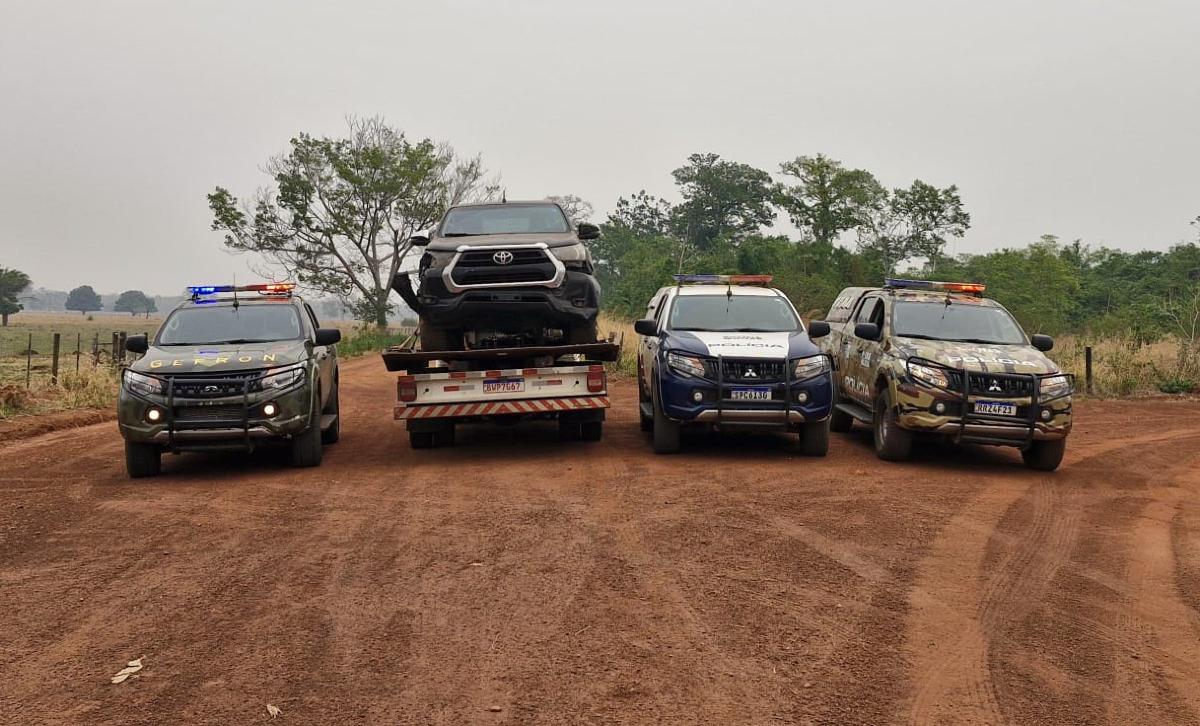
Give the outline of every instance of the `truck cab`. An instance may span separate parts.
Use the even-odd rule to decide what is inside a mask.
[[[856,420],[872,427],[877,455],[886,461],[907,459],[915,436],[938,437],[949,441],[1019,447],[1029,468],[1051,471],[1061,463],[1071,425],[1071,405],[1074,380],[1044,354],[1053,348],[1053,340],[1045,335],[1028,335],[1000,303],[983,297],[983,284],[896,279],[888,279],[880,288],[847,287],[834,301],[825,319],[831,331],[820,347],[836,361],[835,383],[838,401],[830,419],[832,431],[848,432]]]
[[[823,456],[828,448],[828,420],[832,404],[831,362],[811,340],[829,332],[823,321],[806,328],[789,299],[781,291],[769,287],[770,275],[675,275],[676,285],[661,288],[649,302],[646,317],[634,325],[640,339],[638,350],[639,412],[642,430],[652,431],[656,453],[672,453],[680,449],[680,428],[705,427],[720,430],[751,428],[780,430],[798,433],[803,454]]]

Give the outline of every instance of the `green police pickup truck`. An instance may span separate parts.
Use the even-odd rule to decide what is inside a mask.
[[[127,472],[132,478],[158,475],[162,452],[247,450],[278,441],[290,447],[291,461],[295,466],[316,466],[322,461],[323,445],[337,442],[340,430],[338,388],[337,329],[321,328],[310,306],[294,293],[290,282],[244,286],[208,286],[188,288],[192,297],[170,313],[151,341],[141,335],[128,337],[126,349],[142,356],[124,370],[118,405],[118,425],[125,442]]]
[[[837,297],[826,318],[832,332],[819,343],[836,361],[835,384],[838,402],[831,415],[831,431],[849,431],[856,420],[873,427],[875,451],[884,460],[907,459],[915,436],[938,437],[948,441],[1018,447],[1028,467],[1049,472],[1059,466],[1072,425],[1073,376],[1064,373],[1044,353],[1052,349],[1054,340],[1044,335],[1028,336],[1003,306],[984,297],[982,284],[889,279],[882,288],[847,288]]]

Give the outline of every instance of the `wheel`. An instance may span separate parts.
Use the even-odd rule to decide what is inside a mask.
[[[155,444],[135,443],[126,441],[125,446],[125,454],[127,473],[130,478],[137,478],[157,476],[161,470],[161,451]]]
[[[831,431],[842,433],[848,432],[852,430],[854,418],[849,414],[834,407],[829,420],[829,427]]]
[[[299,434],[292,438],[290,453],[291,465],[298,467],[311,467],[318,466],[321,462],[323,453],[322,440],[322,433],[320,429],[320,420],[319,415],[314,416],[308,428]]]
[[[603,421],[586,421],[581,423],[581,437],[583,441],[592,442],[597,442],[602,439],[603,425]]]
[[[880,393],[876,400],[873,420],[874,442],[875,450],[879,458],[888,461],[899,461],[906,460],[911,453],[912,439],[912,433],[900,427],[897,420],[894,408],[890,404],[886,391]]]
[[[799,435],[801,453],[806,456],[825,456],[828,451],[831,420],[816,422],[805,423]]]
[[[449,447],[454,445],[455,441],[455,428],[453,424],[449,424],[444,428],[438,430],[433,433],[433,446],[438,447]]]
[[[579,440],[582,436],[581,429],[581,422],[569,419],[560,418],[558,421],[558,430],[559,440],[566,442]]]
[[[651,403],[651,399],[643,390],[643,379],[641,368],[639,363],[638,378],[638,405],[639,426],[641,431],[645,432],[649,432],[653,430],[653,417],[645,415],[642,404]]]
[[[410,446],[414,449],[429,449],[434,447],[434,433],[427,431],[409,431]]]
[[[670,454],[678,452],[680,448],[680,424],[668,418],[663,411],[657,386],[652,389],[653,407],[653,447],[656,454]]]
[[[1053,471],[1057,469],[1063,459],[1065,451],[1066,438],[1034,442],[1026,449],[1022,451],[1023,460],[1028,468],[1040,471]]]
[[[340,407],[339,394],[340,386],[335,384],[332,397],[327,404],[323,414],[336,416],[333,423],[328,429],[322,431],[321,438],[323,444],[330,445],[337,443],[340,438]]]
[[[439,351],[462,350],[462,337],[460,332],[435,327],[421,323],[419,330],[420,348],[424,351]]]

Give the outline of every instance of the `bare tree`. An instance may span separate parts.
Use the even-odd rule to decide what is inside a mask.
[[[570,194],[561,196],[555,195],[550,195],[545,198],[556,203],[563,209],[572,224],[578,224],[581,222],[590,221],[594,211],[593,205],[576,195]]]

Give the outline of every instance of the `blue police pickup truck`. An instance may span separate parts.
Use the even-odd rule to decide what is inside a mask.
[[[654,450],[659,454],[679,451],[681,427],[704,427],[720,430],[751,428],[797,432],[802,454],[822,457],[827,452],[833,395],[830,357],[821,353],[811,340],[830,333],[826,322],[812,322],[807,330],[791,302],[780,290],[769,287],[770,275],[675,275],[676,284],[659,290],[648,305],[647,317],[634,324],[640,338],[638,356],[640,420],[643,431],[653,431]]]

